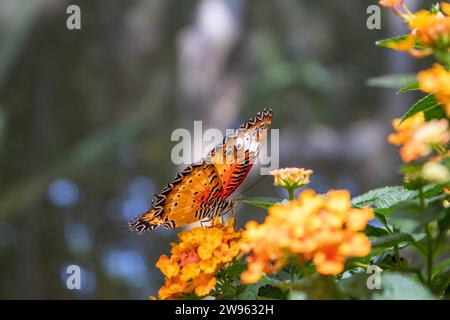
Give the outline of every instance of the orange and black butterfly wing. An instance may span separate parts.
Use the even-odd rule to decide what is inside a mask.
[[[224,139],[223,143],[219,145],[211,152],[207,161],[214,165],[222,183],[223,197],[228,198],[242,183],[245,179],[257,158],[264,142],[267,138],[271,123],[272,117],[272,109],[264,109],[242,125],[235,132]]]
[[[222,191],[222,185],[214,165],[203,162],[188,167],[176,175],[173,181],[164,188],[153,199],[149,210],[129,223],[130,230],[136,231],[140,234],[148,230],[152,230],[161,225],[168,229],[172,229],[204,219],[210,219],[221,212],[220,211],[226,209],[229,204],[226,200],[221,197]]]
[[[172,229],[205,219],[211,219],[230,208],[230,203],[226,200],[239,186],[247,175],[258,155],[262,144],[267,137],[272,117],[272,110],[265,109],[245,123],[231,135],[227,136],[222,144],[216,147],[204,162],[190,166],[176,175],[173,181],[164,188],[152,200],[151,208],[146,212],[129,223],[130,230],[136,231],[140,234],[147,230],[152,230],[161,225],[168,229]]]

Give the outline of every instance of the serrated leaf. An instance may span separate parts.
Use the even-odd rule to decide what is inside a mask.
[[[265,209],[267,209],[272,206],[278,203],[282,203],[286,200],[280,198],[264,197],[247,197],[243,198],[240,198],[235,200],[240,201],[249,204],[253,206],[258,207]]]
[[[260,280],[254,284],[244,285],[240,287],[240,291],[237,295],[236,298],[240,300],[254,300],[257,298],[259,289],[264,286],[278,283],[279,282],[274,279],[270,278],[266,276],[262,276]]]
[[[407,84],[397,91],[396,94],[399,94],[408,92],[412,91],[419,90],[419,83],[417,81],[413,81],[413,82]]]
[[[243,291],[239,293],[236,297],[239,300],[256,300],[257,295],[258,297],[258,293],[260,286],[257,284],[251,284],[244,287],[243,286]]]
[[[433,94],[429,94],[424,97],[416,102],[411,107],[405,114],[402,118],[400,122],[401,123],[419,112],[423,111],[424,112],[429,112],[435,108],[440,107],[440,103],[438,102]]]
[[[366,80],[366,86],[376,87],[396,89],[398,90],[411,83],[417,80],[416,74],[395,74],[391,75],[386,75],[375,77],[370,78]]]
[[[381,209],[385,208],[389,208],[398,203],[405,200],[413,198],[417,193],[417,192],[409,190],[401,186],[392,186],[388,187],[385,187],[372,190],[362,195],[356,197],[352,199],[352,205],[355,207],[359,207],[372,206]]]
[[[234,261],[230,264],[224,270],[229,278],[236,278],[247,268],[247,264],[243,261],[241,260],[238,260]]]
[[[419,192],[415,190],[409,190],[402,186],[389,186],[372,190],[362,195],[356,197],[352,199],[352,205],[355,207],[364,207],[371,206],[377,209],[376,212],[380,214],[389,215],[391,210],[383,210],[388,209],[398,204],[403,201],[413,199],[418,196]],[[442,191],[442,186],[434,184],[428,184],[423,189],[425,199],[430,198],[438,194]]]
[[[375,292],[372,297],[375,300],[432,300],[436,298],[423,284],[415,280],[411,277],[400,273],[388,272],[383,272],[381,275],[381,292]]]

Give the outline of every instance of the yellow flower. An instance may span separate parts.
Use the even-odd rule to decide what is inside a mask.
[[[213,226],[204,229],[200,227],[187,231],[183,231],[178,234],[179,243],[172,243],[171,257],[162,254],[155,266],[165,275],[165,284],[160,289],[158,293],[158,299],[176,299],[187,293],[194,293],[198,296],[206,296],[215,286],[216,282],[215,273],[221,268],[231,261],[240,253],[238,243],[241,237],[241,231],[236,232],[233,226],[234,220],[230,219],[226,225],[220,223],[216,220]]]
[[[445,69],[442,65],[438,64],[434,64],[432,68],[419,72],[418,76],[418,80],[419,84],[421,90],[427,93],[432,93],[436,96],[437,100],[441,103],[448,117],[450,117],[450,72]]]
[[[283,168],[271,171],[270,174],[274,176],[274,184],[277,186],[288,189],[295,189],[305,185],[310,182],[310,177],[314,171],[301,168]]]
[[[302,262],[309,260],[314,262],[317,272],[324,274],[338,274],[343,271],[346,258],[352,256],[365,256],[370,252],[371,246],[367,237],[361,232],[374,216],[372,208],[351,209],[350,194],[345,190],[331,190],[325,195],[319,195],[311,190],[304,190],[297,199],[285,204],[278,204],[269,208],[269,213],[262,225],[252,221],[248,222],[242,237],[241,246],[242,252],[250,254],[247,259],[248,268],[241,276],[241,280],[245,283],[254,283],[265,273],[271,273],[279,269],[294,257]]]

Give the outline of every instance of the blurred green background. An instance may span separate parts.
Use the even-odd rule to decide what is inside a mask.
[[[414,99],[414,95],[394,96],[394,91],[366,86],[365,79],[389,73],[407,73],[418,69],[417,62],[406,55],[375,47],[375,40],[402,33],[404,26],[387,10],[382,10],[381,31],[366,28],[367,7],[377,1],[345,0],[117,0],[56,1],[52,0],[0,0],[0,298],[51,299],[93,298],[102,299],[145,299],[155,294],[164,279],[154,265],[160,255],[169,251],[169,242],[176,240],[176,231],[159,230],[139,237],[125,229],[126,222],[144,211],[155,193],[180,169],[171,162],[171,132],[177,128],[192,129],[194,120],[203,120],[203,128],[234,128],[264,107],[271,106],[274,112],[273,128],[280,128],[280,166],[306,167],[314,170],[311,186],[321,193],[332,188],[348,188],[354,196],[375,187],[402,182],[396,168],[399,163],[397,149],[386,142],[391,118],[401,115]],[[72,263],[82,268],[82,290],[66,289],[66,267]],[[237,222],[242,227],[248,219],[262,220],[265,212],[242,204],[238,206]],[[246,195],[281,196],[268,177],[249,190]],[[81,7],[81,30],[68,30],[66,7],[75,3]],[[258,180],[259,170],[253,169],[242,189]],[[425,1],[409,1],[408,7],[423,6]]]

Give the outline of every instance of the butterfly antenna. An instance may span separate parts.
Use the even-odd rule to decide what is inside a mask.
[[[236,198],[239,198],[240,197],[245,193],[251,189],[255,186],[265,178],[268,176],[266,175],[264,175],[261,177],[256,181],[248,187],[243,191],[238,194]]]

